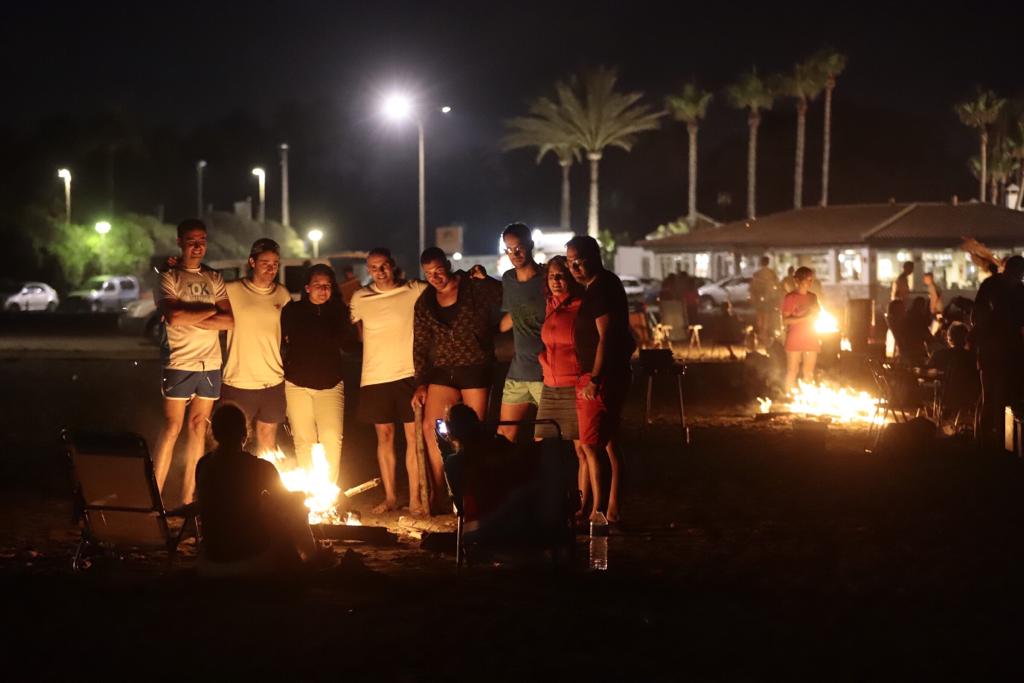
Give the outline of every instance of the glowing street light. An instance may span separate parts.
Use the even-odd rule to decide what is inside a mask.
[[[258,195],[259,199],[258,220],[261,223],[265,222],[265,200],[266,174],[264,168],[257,167],[252,169],[251,173],[258,178]]]
[[[307,235],[308,239],[313,243],[313,258],[319,258],[319,243],[323,236],[323,231],[318,228],[312,228]]]
[[[71,224],[71,172],[66,168],[62,168],[57,171],[58,178],[62,179],[64,184],[65,204],[65,214],[66,224]]]
[[[382,104],[382,111],[385,117],[396,122],[413,118],[416,124],[418,132],[418,167],[419,189],[419,252],[422,253],[425,248],[425,158],[424,129],[422,119],[416,114],[411,97],[401,93],[392,93],[385,98]],[[438,109],[441,113],[446,114],[451,112],[452,108],[446,105]]]
[[[111,224],[106,221],[100,221],[95,224],[95,231],[101,235],[105,235],[109,233],[111,229]]]
[[[106,256],[105,237],[111,230],[111,224],[106,221],[100,221],[95,224],[95,230],[100,236],[100,269],[106,271]]]

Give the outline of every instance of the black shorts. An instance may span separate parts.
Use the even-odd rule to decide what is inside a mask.
[[[245,414],[248,422],[255,420],[265,423],[274,424],[284,423],[286,414],[285,383],[260,389],[243,389],[224,384],[221,389],[221,401],[236,404]]]
[[[434,368],[427,374],[427,383],[433,385],[439,385],[451,387],[459,390],[470,389],[490,388],[492,384],[492,366],[488,364]]]
[[[358,398],[357,416],[360,421],[375,424],[411,423],[415,420],[411,402],[416,387],[413,377],[389,382],[368,385],[360,387]]]

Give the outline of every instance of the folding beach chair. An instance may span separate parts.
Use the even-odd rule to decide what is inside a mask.
[[[76,515],[82,526],[82,535],[73,562],[74,570],[81,569],[87,550],[96,549],[115,556],[126,550],[159,550],[167,552],[169,561],[173,560],[178,545],[189,530],[198,538],[195,504],[188,505],[171,512],[165,511],[155,478],[151,459],[145,441],[138,435],[127,433],[72,432],[64,429],[62,436],[72,466],[74,478]],[[167,517],[183,517],[182,529],[176,534],[171,534]]]
[[[575,491],[575,475],[569,476],[565,462],[555,454],[543,452],[547,442],[561,442],[561,430],[556,420],[543,420],[485,422],[481,425],[488,430],[504,425],[515,425],[521,427],[533,427],[539,424],[553,426],[557,437],[543,441],[516,445],[520,448],[540,448],[541,470],[537,475],[544,481],[553,481],[566,486],[560,486],[564,491],[555,491],[542,487],[541,496],[541,505],[556,506],[558,510],[548,510],[550,518],[564,517],[565,530],[551,528],[550,538],[540,539],[539,545],[551,550],[564,545],[571,550],[573,545],[567,539],[575,540],[572,530],[572,519],[578,505],[578,491],[576,491],[576,508],[571,509],[572,496],[569,490],[569,483]],[[456,534],[456,568],[459,572],[466,564],[467,543],[465,539],[466,529],[466,516],[462,490],[457,491],[452,485],[449,468],[446,463],[445,472],[446,484],[454,504],[457,521]],[[565,531],[564,535],[558,532]]]

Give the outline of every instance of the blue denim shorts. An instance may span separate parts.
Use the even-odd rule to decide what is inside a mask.
[[[195,397],[217,401],[220,397],[222,380],[221,369],[202,371],[192,371],[164,368],[162,374],[162,395],[166,398],[176,400],[189,400]]]

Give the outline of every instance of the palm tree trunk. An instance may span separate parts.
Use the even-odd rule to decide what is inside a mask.
[[[601,152],[591,152],[587,154],[590,162],[590,189],[588,223],[588,235],[597,240],[599,236],[599,222],[598,218],[599,204],[599,163],[602,157]]]
[[[691,229],[696,225],[697,217],[697,203],[696,199],[697,181],[697,145],[698,125],[695,123],[688,123],[687,128],[689,136],[688,199],[688,222]]]
[[[986,130],[982,127],[980,135],[980,167],[979,190],[979,201],[983,204],[986,200],[987,163],[987,140],[988,136]]]
[[[823,140],[822,169],[822,186],[820,206],[824,207],[828,205],[829,178],[830,166],[831,122],[832,93],[835,86],[834,80],[830,77],[826,83],[824,101],[824,117]]]
[[[756,202],[755,198],[756,190],[756,168],[757,146],[757,135],[760,118],[759,112],[751,111],[748,117],[749,136],[748,139],[748,163],[747,212],[748,219],[754,219],[756,216]]]
[[[570,226],[570,176],[571,162],[560,162],[562,175],[561,192],[561,204],[560,227],[567,230]]]
[[[1020,164],[1020,169],[1018,185],[1018,192],[1016,204],[1016,210],[1021,211],[1024,207],[1024,156],[1021,157]]]
[[[998,203],[998,192],[997,194],[998,184],[996,178],[992,176],[989,182],[989,193],[988,198],[990,202],[994,205]]]
[[[793,203],[794,209],[798,209],[802,208],[802,194],[805,142],[806,120],[807,102],[804,100],[798,100],[797,105],[797,119],[796,142],[794,170],[794,186]]]

